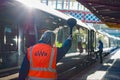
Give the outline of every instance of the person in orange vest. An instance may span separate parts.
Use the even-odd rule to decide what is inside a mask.
[[[63,44],[62,47],[59,48],[54,46],[56,35],[55,37],[55,33],[49,30],[48,31],[44,31],[46,32],[42,35],[40,40],[39,43],[36,44],[28,48],[27,53],[25,57],[21,66],[21,68],[19,72],[19,76],[18,80],[55,80],[57,79],[56,64],[68,51],[70,49],[72,42],[71,44],[72,40],[72,35],[70,34]]]

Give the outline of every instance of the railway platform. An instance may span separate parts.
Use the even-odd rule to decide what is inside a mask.
[[[120,80],[120,48],[114,51],[109,55],[104,58],[104,60],[103,64],[100,64],[98,60],[95,64],[92,65],[88,68],[84,70],[75,76],[70,79],[71,80]]]

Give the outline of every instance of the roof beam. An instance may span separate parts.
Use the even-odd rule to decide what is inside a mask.
[[[120,7],[120,0],[76,0],[78,1],[85,4],[91,3],[91,5],[94,4],[105,5],[117,7]]]
[[[115,7],[107,5],[94,5],[96,4],[92,5],[96,10],[99,9],[99,10],[108,9],[115,11],[120,11],[120,7]]]

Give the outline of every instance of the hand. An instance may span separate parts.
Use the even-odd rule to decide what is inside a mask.
[[[67,39],[73,40],[72,39],[72,34],[70,34]]]

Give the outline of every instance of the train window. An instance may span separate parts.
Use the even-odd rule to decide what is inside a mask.
[[[25,44],[26,49],[27,48],[35,44],[36,42],[35,31],[33,26],[25,26],[26,30],[25,28],[25,38],[24,36]]]
[[[1,27],[1,33],[3,34],[0,35],[1,37],[1,50],[10,51],[16,51],[17,49],[18,42],[17,41],[18,35],[17,31],[17,27],[13,26],[4,26],[6,27]]]
[[[18,32],[17,27],[13,26],[6,26],[4,30],[4,45],[6,50],[15,51],[17,50],[18,40],[17,42],[18,38],[18,36],[17,32],[18,34],[17,30]]]

